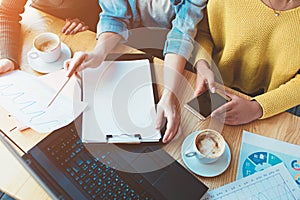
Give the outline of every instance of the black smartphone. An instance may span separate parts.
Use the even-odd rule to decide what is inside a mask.
[[[197,117],[202,120],[204,120],[209,117],[211,113],[219,107],[228,102],[231,100],[228,96],[217,91],[215,93],[211,93],[208,89],[203,93],[202,93],[198,96],[192,99],[184,105],[184,107]]]

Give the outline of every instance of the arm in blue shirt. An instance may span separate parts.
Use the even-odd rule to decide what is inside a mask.
[[[172,22],[172,27],[167,36],[164,49],[164,54],[169,53],[174,53],[183,56],[187,61],[190,57],[193,49],[194,38],[196,34],[197,30],[197,25],[203,17],[202,12],[203,9],[206,5],[206,0],[170,0],[174,9],[175,13],[175,17]],[[135,28],[142,24],[137,7],[135,1],[131,0],[100,0],[99,3],[102,10],[97,28],[97,36],[104,32],[113,32],[119,34],[127,41],[128,35],[128,29]]]
[[[170,31],[167,36],[167,39],[165,45],[164,51],[164,55],[167,53],[174,53],[183,56],[188,61],[190,57],[193,49],[194,38],[196,34],[197,30],[197,24],[202,20],[203,16],[202,11],[206,5],[206,0],[180,0],[182,1],[177,0],[178,4],[174,6],[176,15],[175,18],[172,22],[172,27]],[[173,4],[176,4],[176,0],[171,0]]]
[[[101,33],[106,32],[111,32],[116,33],[120,35],[126,40],[128,39],[128,29],[133,28],[134,28],[135,19],[138,15],[134,1],[122,0],[100,0],[99,3],[102,10],[100,14],[100,18],[97,27],[97,38]]]

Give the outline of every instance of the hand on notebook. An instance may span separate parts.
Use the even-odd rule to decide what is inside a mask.
[[[174,94],[168,92],[164,92],[157,106],[157,121],[156,128],[158,129],[162,126],[163,117],[167,117],[167,124],[165,133],[163,139],[163,143],[166,143],[173,139],[177,132],[180,124],[180,114],[177,109],[178,107],[178,102]]]
[[[15,66],[14,67],[14,62],[6,58],[2,58],[4,59],[0,59],[0,74],[10,71],[14,70]]]

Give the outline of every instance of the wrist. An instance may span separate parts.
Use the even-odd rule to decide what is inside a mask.
[[[206,68],[210,69],[210,67],[207,61],[203,59],[201,59],[197,61],[196,66],[196,70],[199,71],[205,67]]]
[[[175,93],[167,89],[163,89],[165,90],[163,91],[161,99],[165,101],[170,101],[176,98],[175,94],[173,94]]]
[[[262,117],[263,115],[263,110],[261,106],[256,100],[252,100],[251,103],[252,110],[254,111],[255,115],[255,119],[258,119]]]

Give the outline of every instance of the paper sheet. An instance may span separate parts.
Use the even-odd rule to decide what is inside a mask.
[[[126,140],[135,141],[134,135],[139,133],[142,137],[142,141],[158,141],[161,137],[160,131],[155,129],[155,121],[156,117],[155,106],[151,77],[150,64],[148,60],[136,60],[132,61],[105,61],[100,67],[93,69],[86,69],[83,73],[83,91],[84,101],[88,102],[88,107],[83,114],[82,138],[84,142],[107,142],[106,135],[111,135],[116,139],[114,142]]]
[[[275,166],[269,168],[265,170],[244,178],[221,187],[214,190],[209,191],[201,200],[236,200],[234,199],[241,200],[300,200],[300,190],[295,183],[289,173],[285,166],[282,163]]]
[[[237,179],[245,177],[252,174],[283,162],[286,166],[296,183],[300,187],[300,146],[281,141],[245,131],[243,133],[241,147],[237,175]]]
[[[57,91],[47,85],[34,76],[22,71],[14,71],[0,76],[0,105],[6,109],[11,114],[25,125],[40,133],[51,132],[64,126],[65,126],[71,122],[83,111],[87,104],[79,101],[73,101],[75,98],[68,98],[64,95],[60,95],[48,109],[47,106]]]

